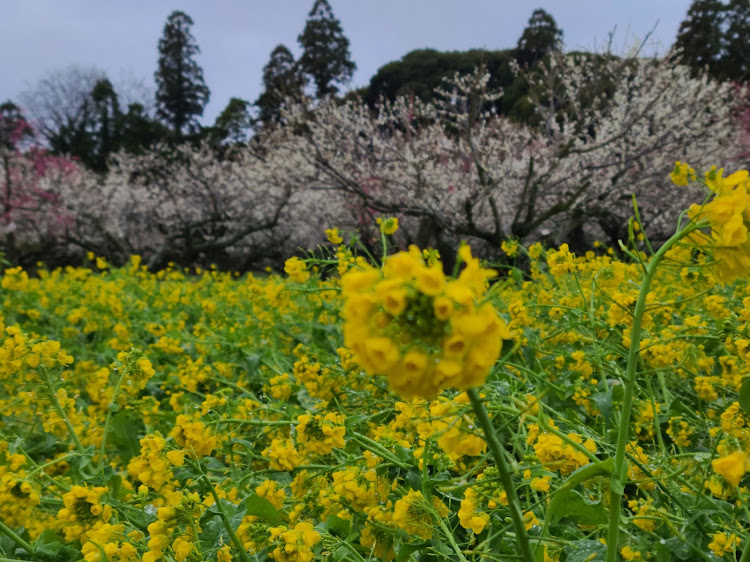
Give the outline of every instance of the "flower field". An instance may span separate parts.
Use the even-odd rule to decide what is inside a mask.
[[[463,560],[562,560],[746,560],[749,517],[745,477],[750,449],[748,362],[750,358],[750,289],[741,255],[747,245],[746,176],[719,177],[707,182],[717,198],[690,213],[695,229],[709,226],[725,266],[716,269],[712,252],[698,251],[708,235],[686,232],[654,254],[635,220],[620,260],[612,249],[575,257],[564,245],[556,249],[504,243],[507,264],[484,264],[464,245],[454,277],[444,275],[436,252],[413,248],[387,257],[382,266],[356,254],[357,241],[331,230],[326,255],[287,261],[287,275],[243,276],[213,270],[148,272],[136,256],[122,269],[93,258],[89,267],[42,271],[32,277],[18,267],[4,270],[0,292],[0,557],[4,560],[221,560]],[[392,219],[380,223],[385,249],[398,223]],[[672,176],[676,183],[693,179],[678,166]]]

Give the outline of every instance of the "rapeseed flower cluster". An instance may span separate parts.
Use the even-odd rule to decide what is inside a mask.
[[[91,530],[100,528],[109,521],[112,516],[112,508],[107,504],[102,504],[101,497],[108,492],[108,487],[96,487],[90,488],[86,486],[75,485],[63,497],[64,507],[58,512],[57,516],[60,527],[65,536],[66,540],[70,541],[78,539],[85,543]]]
[[[314,530],[313,525],[306,522],[300,522],[291,530],[284,526],[270,528],[270,539],[272,542],[273,549],[269,554],[271,558],[279,562],[309,562],[314,560],[314,555],[311,549],[320,541],[320,533]]]
[[[178,415],[175,426],[170,434],[178,445],[192,454],[190,455],[198,458],[209,455],[217,447],[217,439],[203,422],[191,419],[188,415]]]
[[[302,444],[307,453],[323,455],[328,454],[335,448],[343,448],[345,444],[344,438],[345,432],[343,415],[330,412],[324,416],[318,415],[312,416],[308,414],[297,417],[297,441]]]
[[[498,472],[495,467],[488,467],[477,477],[475,485],[465,489],[458,513],[459,522],[462,527],[470,530],[475,534],[479,534],[489,525],[490,519],[489,512],[495,509],[500,505],[508,505],[508,499],[507,494],[497,482]]]
[[[103,562],[111,560],[117,560],[121,562],[138,561],[138,552],[133,543],[141,537],[140,531],[132,531],[126,535],[124,524],[113,525],[107,523],[95,529],[88,533],[88,539],[82,546],[81,551],[86,562]]]
[[[127,468],[130,475],[146,486],[158,490],[172,479],[172,473],[173,467],[180,467],[184,462],[184,453],[179,450],[166,450],[167,442],[159,433],[146,436],[140,440],[141,449],[139,455],[132,458]]]
[[[578,447],[573,444],[582,444],[583,449],[592,453],[596,452],[596,444],[592,439],[582,440],[581,436],[573,433],[567,435],[567,442],[557,434],[542,432],[538,436],[534,445],[534,452],[544,466],[550,470],[559,472],[564,475],[570,474],[582,466],[589,463],[591,459]]]
[[[473,257],[467,245],[458,252],[465,265],[457,279],[447,279],[439,262],[432,264],[426,262],[417,247],[388,257],[381,268],[365,267],[351,271],[342,277],[343,294],[346,299],[343,310],[344,320],[344,344],[353,352],[355,359],[368,373],[387,376],[390,387],[399,395],[406,398],[432,398],[445,388],[467,389],[482,384],[492,366],[498,359],[504,339],[512,338],[505,323],[489,302],[479,303],[487,287],[488,280],[497,274],[493,271],[482,268],[478,259]]]
[[[710,234],[695,234],[694,239],[699,244],[710,248],[714,257],[716,276],[721,282],[730,282],[750,272],[750,240],[748,236],[748,225],[750,225],[750,178],[747,170],[739,170],[724,178],[724,170],[713,167],[705,175],[705,183],[712,193],[711,200],[701,205],[693,204],[688,211],[688,216],[695,221],[706,220],[710,227]],[[671,176],[677,185],[687,185],[688,181],[696,179],[693,170],[684,171],[685,164],[678,164],[677,168],[682,168],[680,172]]]
[[[427,540],[434,534],[434,517],[445,517],[450,511],[440,499],[434,496],[430,503],[419,490],[411,490],[395,503],[393,515],[393,522],[400,528],[410,534]]]
[[[297,257],[292,257],[285,262],[285,272],[295,281],[299,283],[305,283],[310,277],[310,273],[307,271],[305,262]]]

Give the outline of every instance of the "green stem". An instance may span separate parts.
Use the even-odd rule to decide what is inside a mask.
[[[746,539],[746,544],[739,562],[750,562],[750,537],[749,535]]]
[[[519,498],[512,481],[510,471],[505,456],[505,452],[498,439],[483,403],[479,397],[476,389],[472,388],[467,391],[474,412],[483,430],[489,449],[493,456],[500,475],[500,479],[507,495],[511,518],[515,532],[517,542],[522,559],[526,562],[534,562],[534,558],[525,526]]]
[[[49,392],[52,404],[58,414],[64,421],[67,427],[69,433],[80,453],[85,454],[85,448],[78,437],[72,424],[59,402],[50,376],[46,368],[42,367],[39,371],[41,372],[45,383]]]
[[[453,534],[448,528],[445,524],[441,517],[435,512],[434,516],[437,523],[439,527],[440,527],[457,556],[462,562],[468,562],[457,543]]]
[[[63,461],[77,454],[72,452],[66,454],[61,457],[40,465],[34,461],[34,460],[25,450],[20,447],[17,447],[17,451],[25,456],[26,460],[35,468],[26,475],[28,479],[39,471],[42,471],[42,476],[47,478],[51,482],[60,489],[66,492],[70,491],[70,487],[58,481],[43,470],[47,467]]]
[[[29,460],[34,464],[34,468],[28,473],[26,477],[29,478],[38,472],[48,467],[61,462],[65,461],[69,458],[73,457],[77,453],[68,453],[66,454],[43,464],[38,464],[33,461],[30,457],[26,456],[27,460]],[[51,480],[54,482],[54,479]]]
[[[340,539],[334,535],[328,534],[325,536],[331,541],[335,542],[337,548],[333,548],[330,550],[336,550],[340,547],[346,548],[357,562],[366,562],[366,560],[359,554],[354,546],[345,540]]]
[[[198,462],[194,463],[189,463],[193,466],[197,466],[202,475],[201,478],[206,482],[213,497],[223,523],[226,530],[233,544],[239,553],[240,559],[244,562],[251,562],[251,561],[245,549],[233,529],[229,519],[221,503],[221,501],[213,485],[207,476],[203,471]]]
[[[11,529],[5,525],[1,520],[0,523],[0,531],[11,539],[15,543],[20,547],[26,550],[29,554],[33,554],[33,549],[30,544],[25,541],[19,536]]]
[[[402,462],[392,453],[381,444],[363,435],[356,432],[353,432],[352,436],[357,443],[367,450],[381,457],[395,465],[405,470],[409,470],[410,466]]]
[[[381,260],[381,268],[383,264],[384,265],[386,257],[387,257],[387,241],[386,236],[381,227],[381,236],[382,252],[383,252]]]
[[[112,398],[108,408],[107,415],[104,426],[100,445],[99,464],[98,470],[101,471],[104,463],[106,443],[107,441],[108,427],[110,423],[113,412],[116,408],[116,401],[123,381],[126,375],[132,370],[133,360],[131,359],[123,369],[116,383]]]
[[[626,470],[625,453],[629,438],[630,422],[634,392],[636,384],[637,366],[640,350],[640,345],[642,322],[650,286],[659,264],[666,253],[680,240],[686,235],[704,225],[700,223],[689,223],[685,228],[676,232],[653,256],[646,268],[635,309],[631,334],[631,342],[627,362],[627,368],[624,383],[624,391],[618,431],[613,473],[611,478],[610,495],[610,515],[607,542],[606,562],[615,562],[617,558],[618,548],[617,548],[622,500],[624,493],[625,480],[627,475]]]

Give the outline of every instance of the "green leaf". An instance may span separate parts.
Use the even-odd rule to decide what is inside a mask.
[[[113,474],[109,479],[107,483],[110,489],[110,493],[113,498],[118,498],[119,500],[119,495],[122,489],[122,477],[117,474]]]
[[[437,555],[437,560],[449,560],[454,553],[454,552],[448,545],[444,544],[440,544],[432,547],[431,551]]]
[[[414,457],[412,451],[400,445],[396,445],[394,448],[394,452],[397,458],[401,461],[408,464],[414,464]]]
[[[750,412],[750,378],[744,381],[740,389],[739,396],[739,404],[741,408],[745,412]]]
[[[606,546],[598,541],[588,540],[575,541],[572,546],[568,546],[564,549],[565,559],[568,562],[584,562],[589,561],[596,562],[605,560],[606,550]]]
[[[270,501],[257,495],[253,494],[244,500],[244,504],[246,509],[246,514],[256,516],[274,525],[280,525],[282,522],[282,517],[280,512],[273,505]]]
[[[557,506],[557,510],[552,518],[553,521],[557,521],[565,517],[572,519],[577,523],[581,525],[602,525],[607,523],[609,519],[608,512],[601,502],[592,503],[577,491],[573,490],[568,493],[564,502]]]
[[[7,441],[8,445],[8,449],[10,454],[16,454],[17,448],[23,446],[24,440],[19,436],[17,436],[13,439]]]
[[[597,407],[604,417],[606,423],[609,424],[613,422],[613,411],[611,390],[595,394],[591,397],[595,403]]]
[[[200,538],[201,545],[203,549],[217,548],[222,544],[226,544],[231,540],[225,526],[221,511],[226,515],[230,527],[236,531],[239,527],[246,513],[246,508],[243,501],[238,506],[224,499],[220,499],[220,505],[214,504],[206,511],[201,519],[200,525],[202,530]]]
[[[319,400],[310,396],[308,391],[306,387],[301,388],[296,395],[299,403],[305,410],[314,410],[318,407]]]
[[[17,547],[16,543],[11,539],[4,534],[0,534],[0,555],[4,555],[7,553],[15,552],[14,551]]]
[[[245,506],[241,503],[236,507],[232,504],[225,500],[221,500],[225,510],[229,518],[229,524],[233,530],[237,530],[242,522],[247,512]]]
[[[201,461],[205,471],[205,469],[210,470],[216,472],[227,471],[227,466],[223,463],[214,457],[206,457]]]
[[[201,530],[200,537],[201,550],[208,550],[214,547],[217,543],[219,538],[222,534],[228,537],[222,520],[220,516],[212,514],[207,522],[204,517],[200,525]]]
[[[144,433],[143,421],[131,412],[126,410],[121,410],[112,416],[108,430],[107,441],[109,445],[117,448],[118,455],[122,458],[125,463],[129,462],[132,457],[137,456],[140,452],[140,444],[138,436]]]
[[[430,545],[428,542],[427,543],[417,545],[413,544],[403,544],[398,550],[396,558],[396,562],[403,562],[409,559],[410,555],[415,552],[420,551],[429,547]]]
[[[616,493],[620,495],[624,495],[624,486],[623,482],[619,479],[613,477],[610,481],[610,486],[612,490]]]
[[[339,546],[333,553],[331,558],[335,561],[342,561],[351,560],[351,553],[346,546]]]
[[[347,538],[349,534],[350,530],[350,522],[335,515],[332,515],[327,518],[326,527],[329,533],[338,536],[343,539]]]
[[[619,405],[622,401],[624,396],[624,386],[617,381],[611,386],[612,402]]]
[[[548,515],[552,520],[556,521],[561,518],[569,515],[566,504],[570,499],[575,487],[576,487],[585,481],[595,477],[612,474],[615,461],[611,458],[608,459],[586,465],[573,472],[560,487],[555,493],[549,507]],[[594,516],[589,512],[587,516]],[[584,508],[583,512],[588,512]]]
[[[37,539],[33,546],[34,551],[33,554],[34,558],[43,562],[73,562],[82,558],[82,552],[64,545],[60,536],[51,530],[45,530]]]
[[[428,478],[427,483],[432,486],[439,484],[444,483],[451,480],[451,474],[446,471],[442,471],[430,478]]]
[[[512,267],[510,270],[509,275],[514,281],[518,286],[522,286],[524,279],[524,275],[522,271],[516,267]]]
[[[249,376],[253,376],[257,373],[260,362],[260,356],[257,354],[245,352],[243,353],[246,365],[247,373]]]
[[[405,480],[411,489],[419,491],[422,491],[422,472],[414,469],[408,471],[406,475]]]
[[[689,560],[691,553],[690,547],[679,537],[673,537],[666,540],[663,545],[656,542],[654,543],[657,548],[657,553],[660,548],[665,550],[670,557],[663,560]]]

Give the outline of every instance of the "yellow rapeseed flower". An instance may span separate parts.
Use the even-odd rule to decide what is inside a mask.
[[[738,486],[743,476],[750,468],[750,460],[747,454],[742,451],[735,451],[735,452],[712,461],[712,467],[715,472],[721,476],[734,487]]]
[[[481,267],[467,245],[459,251],[465,266],[457,279],[447,280],[439,263],[425,263],[422,251],[415,247],[387,258],[381,270],[369,268],[349,271],[342,279],[342,291],[346,301],[341,312],[344,319],[344,343],[352,352],[354,360],[369,373],[385,375],[391,388],[403,398],[434,397],[444,388],[466,389],[482,384],[490,369],[499,356],[503,340],[511,338],[510,331],[490,303],[476,304],[476,300],[484,294],[488,280],[497,273]]]
[[[670,174],[670,178],[675,185],[680,186],[686,186],[691,181],[695,181],[696,177],[695,170],[687,165],[688,164],[677,161],[674,168]]]
[[[340,234],[337,227],[332,229],[325,229],[325,233],[329,242],[333,244],[339,245],[343,243],[343,239]]]
[[[310,277],[310,273],[306,270],[306,266],[305,262],[297,257],[293,257],[286,260],[284,269],[291,279],[299,283],[305,283]]]
[[[386,219],[378,218],[376,220],[382,233],[386,235],[392,235],[397,231],[399,227],[399,222],[397,217],[384,218]]]

